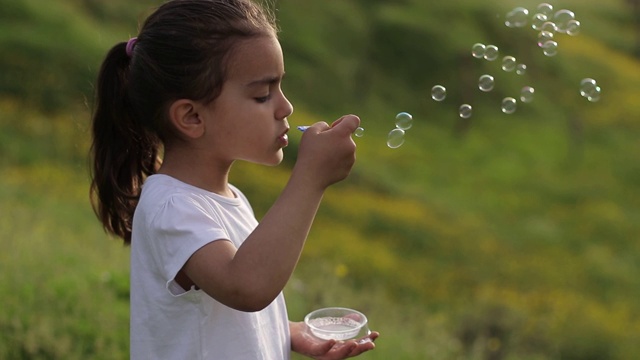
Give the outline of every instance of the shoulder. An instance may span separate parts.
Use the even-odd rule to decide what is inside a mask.
[[[196,213],[202,212],[204,202],[196,192],[187,190],[180,181],[165,175],[151,175],[145,182],[142,188],[141,195],[135,210],[134,221],[137,219],[147,224],[156,221],[159,217],[161,222],[177,220],[177,217],[192,216]]]

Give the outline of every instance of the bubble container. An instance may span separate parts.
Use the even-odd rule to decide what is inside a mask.
[[[347,340],[368,335],[370,332],[368,328],[368,319],[364,314],[356,310],[342,307],[330,307],[313,311],[305,316],[304,321],[307,327],[314,336],[324,340]]]

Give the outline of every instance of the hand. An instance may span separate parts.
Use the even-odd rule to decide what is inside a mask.
[[[355,160],[356,145],[351,136],[359,125],[360,119],[354,115],[346,115],[337,120],[330,126],[324,122],[315,123],[304,132],[300,145],[297,162],[294,171],[298,175],[302,174],[307,182],[317,184],[319,189],[323,190],[327,187],[346,178],[350,172]]]
[[[295,323],[291,322],[290,325],[292,350],[296,352],[317,360],[338,360],[356,356],[375,348],[374,340],[380,335],[376,332],[372,332],[368,335],[358,340],[339,341],[333,340],[322,340],[312,335],[308,330],[305,324],[301,322]]]

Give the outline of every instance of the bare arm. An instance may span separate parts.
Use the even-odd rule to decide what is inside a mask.
[[[331,128],[325,123],[317,123],[306,131],[301,142],[299,156],[289,181],[281,194],[254,231],[237,250],[230,241],[215,241],[198,250],[187,262],[183,268],[183,272],[192,282],[218,301],[238,310],[249,311],[257,311],[268,305],[283,289],[295,268],[326,188],[332,184],[346,178],[355,160],[355,144],[350,136],[359,124],[359,119],[354,116],[346,116],[337,121]]]

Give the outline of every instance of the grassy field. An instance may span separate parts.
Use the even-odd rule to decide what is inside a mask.
[[[292,127],[353,112],[362,116],[365,136],[358,139],[358,161],[350,179],[332,188],[326,195],[299,266],[285,291],[292,320],[301,320],[307,312],[327,305],[359,308],[369,316],[371,328],[383,333],[375,350],[362,359],[599,359],[640,359],[640,173],[640,62],[634,54],[634,18],[623,1],[566,1],[555,4],[575,9],[584,26],[581,36],[559,40],[562,52],[557,58],[546,58],[531,48],[531,33],[505,31],[496,15],[515,5],[534,7],[538,3],[501,1],[449,3],[361,1],[327,3],[283,1],[279,13],[288,72],[285,89],[297,108],[290,120]],[[103,233],[89,205],[87,157],[90,87],[102,53],[110,44],[128,38],[151,0],[129,9],[124,1],[71,0],[58,2],[0,0],[5,15],[0,15],[0,47],[4,52],[0,82],[0,216],[0,355],[1,359],[124,359],[128,353],[128,249]],[[273,169],[237,163],[231,180],[248,194],[259,216],[263,215],[286,182],[297,148],[297,134],[292,134],[284,165]],[[474,61],[467,52],[474,41],[499,43],[502,50],[527,60],[529,71],[519,78],[500,72],[498,63]],[[403,147],[393,150],[384,145],[398,111],[410,111],[416,120]],[[525,84],[535,85],[537,98],[510,116],[500,113],[498,102]],[[596,77],[603,88],[603,100],[593,104],[579,97],[575,84],[586,75]],[[473,90],[481,73],[494,73],[499,85],[488,95]],[[428,100],[428,90],[437,82],[446,85],[450,94],[442,104]],[[475,105],[471,121],[460,120],[455,111],[462,101]]]

